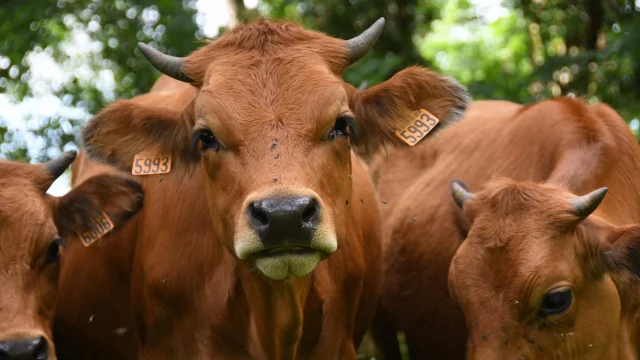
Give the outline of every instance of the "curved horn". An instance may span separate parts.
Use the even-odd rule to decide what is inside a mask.
[[[459,180],[456,180],[451,183],[451,189],[452,195],[458,207],[463,208],[464,202],[468,200],[474,196],[474,194],[468,191],[467,186],[464,182]]]
[[[385,22],[385,18],[380,18],[371,26],[361,34],[347,41],[346,47],[349,54],[349,65],[354,63],[368,53],[380,36],[384,27]]]
[[[138,42],[138,47],[147,60],[159,71],[177,80],[189,83],[194,81],[183,73],[182,73],[181,69],[185,62],[185,58],[176,57],[165,54],[153,48],[146,44]]]
[[[43,165],[49,173],[54,181],[55,180],[64,173],[64,172],[75,159],[77,155],[77,150],[65,151],[62,155],[61,155],[56,158],[43,163]]]
[[[608,187],[604,187],[593,191],[585,195],[572,198],[571,201],[573,208],[573,214],[580,218],[585,218],[591,214],[600,204],[604,198],[608,191]]]

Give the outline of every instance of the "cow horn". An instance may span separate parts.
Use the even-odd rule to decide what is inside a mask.
[[[349,64],[353,64],[368,53],[380,36],[384,27],[385,22],[385,18],[380,18],[371,26],[361,34],[347,41],[346,47],[349,55]]]
[[[61,176],[64,172],[75,159],[77,155],[77,151],[73,150],[65,152],[61,155],[56,158],[43,163],[43,165],[47,171],[48,171],[52,178],[54,180]]]
[[[159,71],[177,80],[189,83],[194,81],[184,74],[181,70],[185,62],[185,58],[170,56],[159,51],[146,44],[139,42],[138,47],[147,60]]]
[[[465,202],[474,196],[474,194],[468,191],[468,186],[464,182],[459,180],[456,180],[451,183],[451,191],[456,204],[461,208],[462,208]]]
[[[585,195],[572,198],[571,201],[573,208],[573,214],[580,218],[585,218],[595,211],[600,204],[604,198],[608,191],[608,187],[603,187],[593,191]]]

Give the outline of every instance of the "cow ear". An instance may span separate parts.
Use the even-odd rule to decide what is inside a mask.
[[[604,236],[600,236],[603,250],[602,257],[606,271],[612,278],[623,302],[636,298],[640,285],[640,225],[635,225],[616,227],[608,224],[603,230]],[[625,306],[635,306],[627,303]]]
[[[605,230],[605,242],[611,246],[603,254],[607,270],[613,274],[614,278],[619,280],[640,279],[640,225],[632,225],[621,227],[613,227]]]
[[[102,214],[106,214],[116,229],[120,226],[141,208],[143,203],[143,190],[141,185],[136,181],[116,175],[100,175],[88,179],[72,189],[69,193],[57,200],[55,212],[55,224],[62,239],[76,238],[77,234],[88,230]]]
[[[416,111],[423,109],[438,118],[439,122],[433,129],[430,134],[462,118],[471,99],[465,87],[453,79],[441,76],[421,67],[411,67],[400,72],[387,81],[363,91],[352,88],[347,89],[350,95],[350,105],[355,115],[356,125],[358,136],[353,142],[359,154],[369,157],[381,147],[388,145],[397,146],[409,146],[395,134],[412,123]]]
[[[193,124],[193,102],[184,108],[174,109],[157,104],[163,104],[162,95],[154,94],[141,95],[137,100],[120,100],[107,107],[90,120],[83,129],[80,135],[82,144],[87,155],[90,159],[106,163],[126,171],[131,171],[135,155],[144,151],[164,156],[171,155],[173,164],[191,164],[198,160],[197,152],[192,151],[190,138]],[[155,96],[152,101],[144,101],[151,95]]]

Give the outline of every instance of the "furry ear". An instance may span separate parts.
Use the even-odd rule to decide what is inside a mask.
[[[353,143],[358,153],[368,158],[380,148],[387,145],[398,146],[408,146],[394,133],[409,125],[413,118],[415,112],[423,108],[438,118],[440,122],[429,135],[462,118],[471,99],[465,87],[461,85],[455,80],[441,76],[421,67],[410,67],[398,73],[387,81],[372,87],[363,91],[359,91],[351,86],[347,89],[350,99],[350,106],[355,115],[356,126],[360,137]]]
[[[133,100],[120,100],[105,108],[86,124],[81,133],[81,141],[89,159],[108,163],[128,172],[132,168],[134,156],[140,152],[150,150],[165,155],[171,155],[173,159],[172,163],[177,165],[195,163],[198,158],[197,152],[191,150],[192,114],[193,110],[191,101],[185,108],[176,109],[161,105],[170,101],[166,96],[176,96],[160,93],[152,93],[139,96]]]
[[[72,189],[68,194],[60,198],[57,202],[54,220],[60,236],[64,239],[72,239],[77,238],[77,234],[85,231],[90,228],[96,218],[104,212],[113,223],[116,228],[120,226],[141,208],[143,203],[143,190],[141,185],[136,181],[116,175],[101,175],[88,179]]]
[[[640,279],[640,225],[629,225],[631,226],[617,227],[612,229],[608,229],[605,236],[606,242],[610,244],[610,249],[603,254],[607,270],[615,274],[614,276],[637,280]]]

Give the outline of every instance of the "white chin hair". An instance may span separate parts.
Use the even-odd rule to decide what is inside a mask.
[[[275,280],[281,280],[291,275],[299,277],[306,275],[313,271],[321,258],[320,252],[315,252],[311,254],[285,254],[278,256],[263,257],[255,259],[255,263],[258,269],[266,276]]]

